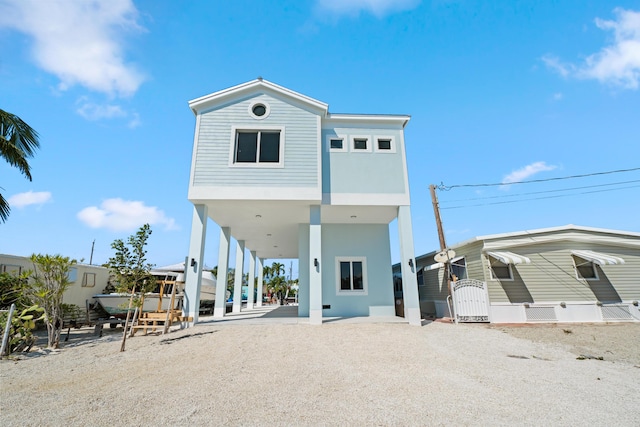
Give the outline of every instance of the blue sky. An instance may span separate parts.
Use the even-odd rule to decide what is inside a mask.
[[[416,255],[439,248],[428,184],[460,185],[556,178],[640,167],[640,7],[636,1],[588,1],[584,2],[428,0],[190,1],[0,0],[0,108],[20,116],[40,133],[41,149],[31,161],[33,183],[7,164],[0,164],[0,190],[13,206],[8,222],[0,225],[0,254],[58,253],[88,262],[95,238],[94,263],[104,263],[112,254],[111,241],[129,236],[147,221],[152,227],[148,259],[159,266],[183,260],[188,248],[192,209],[186,198],[195,118],[186,104],[189,100],[260,77],[329,104],[332,113],[410,114],[406,137]],[[448,244],[481,235],[571,224],[640,232],[640,170],[572,179],[485,187],[458,187],[438,192]],[[206,246],[206,264],[216,265],[218,228],[210,224]]]

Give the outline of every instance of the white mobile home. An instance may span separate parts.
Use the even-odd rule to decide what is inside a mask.
[[[185,312],[196,320],[205,241],[209,218],[220,227],[219,259],[206,262],[218,265],[217,294],[223,296],[232,236],[235,240],[237,290],[242,279],[245,250],[249,253],[249,285],[253,286],[255,275],[262,290],[262,265],[265,259],[297,258],[299,262],[299,316],[308,317],[313,324],[322,323],[323,317],[395,315],[389,231],[389,223],[397,217],[404,282],[404,313],[409,323],[420,325],[420,316],[414,260],[404,134],[409,117],[402,115],[329,114],[327,104],[259,78],[191,101],[189,105],[196,119],[188,197],[194,206],[186,285]],[[215,317],[225,316],[224,298],[216,299]],[[248,310],[261,303],[253,300],[253,289],[249,289]],[[240,311],[240,296],[235,294],[233,311]]]
[[[63,295],[63,303],[76,305],[84,310],[86,306],[86,302],[94,303],[93,295],[102,293],[108,284],[109,276],[109,270],[104,267],[79,263],[73,266],[69,273],[69,277],[71,284]],[[35,267],[28,257],[0,254],[0,273],[7,273],[17,275],[29,270],[34,271]]]
[[[451,278],[461,283],[468,283],[475,294],[466,300],[475,300],[478,312],[470,317],[494,323],[640,321],[638,302],[640,298],[640,233],[568,225],[559,227],[477,237],[452,246],[456,256],[451,261]],[[435,251],[417,258],[420,301],[422,313],[431,317],[448,317],[456,299],[447,300],[450,292],[444,266],[434,260]],[[455,312],[455,317],[460,319],[469,313]],[[451,287],[455,293],[455,282]]]

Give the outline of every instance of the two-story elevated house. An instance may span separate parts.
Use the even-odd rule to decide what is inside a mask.
[[[195,133],[188,196],[194,207],[186,278],[185,313],[197,321],[199,289],[208,219],[212,219],[220,228],[217,287],[217,295],[224,295],[232,236],[236,242],[236,284],[241,283],[245,250],[249,255],[249,285],[257,278],[261,290],[264,259],[299,259],[299,317],[308,317],[311,324],[321,324],[323,317],[395,316],[389,224],[397,218],[403,282],[404,314],[409,324],[420,325],[420,312],[415,267],[404,135],[404,128],[411,117],[404,115],[329,114],[327,104],[259,78],[252,81],[193,100],[188,104],[196,117]],[[225,316],[225,298],[216,298],[214,316]],[[240,311],[240,294],[234,296],[234,311]],[[253,291],[250,287],[248,309],[253,307]]]

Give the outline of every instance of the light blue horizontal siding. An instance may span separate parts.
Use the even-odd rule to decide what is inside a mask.
[[[201,116],[198,139],[196,148],[193,186],[223,186],[227,187],[240,186],[263,187],[318,187],[317,131],[317,115],[291,105],[269,95],[263,94],[205,113]],[[284,150],[284,168],[266,168],[230,167],[229,162],[232,145],[232,126],[256,128],[274,126],[283,126],[285,131]],[[251,104],[259,100],[270,105],[270,115],[261,121],[251,117],[248,111]]]
[[[322,133],[323,177],[322,181],[323,193],[363,193],[404,194],[408,192],[405,183],[405,172],[403,158],[404,149],[401,145],[402,130],[398,129],[370,128],[339,128],[323,128]],[[373,137],[394,136],[396,147],[395,153],[377,152],[373,146],[371,152],[353,152],[350,147],[353,136],[368,136],[370,145],[374,143]],[[326,143],[327,137],[340,136],[345,137],[344,143],[348,146],[348,152],[331,152],[327,151]]]

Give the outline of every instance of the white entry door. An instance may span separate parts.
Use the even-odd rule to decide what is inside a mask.
[[[463,279],[452,284],[452,297],[454,308],[455,322],[489,322],[489,303],[488,292],[486,282],[470,279]]]

